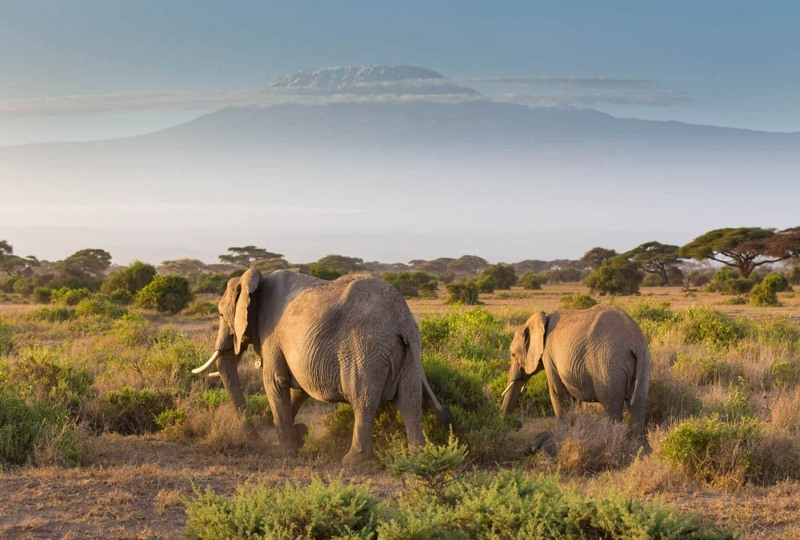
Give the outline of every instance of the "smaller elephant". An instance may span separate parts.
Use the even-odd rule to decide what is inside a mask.
[[[550,398],[556,417],[562,420],[566,411],[576,402],[600,402],[611,419],[621,422],[625,403],[632,420],[632,432],[645,445],[645,411],[649,387],[650,369],[650,355],[646,339],[636,322],[625,312],[613,307],[596,306],[585,310],[554,312],[548,316],[543,312],[534,313],[515,333],[510,349],[511,363],[507,386],[503,393],[502,410],[504,414],[512,411],[527,380],[544,368],[548,382]]]

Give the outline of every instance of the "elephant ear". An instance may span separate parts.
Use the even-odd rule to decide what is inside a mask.
[[[235,315],[233,319],[234,339],[234,351],[236,355],[240,354],[242,347],[242,341],[248,326],[248,309],[250,302],[251,294],[255,292],[258,287],[261,277],[260,272],[255,268],[249,268],[241,277],[238,284],[239,292],[235,308]]]
[[[532,315],[528,320],[525,326],[527,346],[527,353],[525,359],[525,371],[527,375],[531,375],[540,370],[541,362],[544,350],[547,319],[545,313],[541,311]]]

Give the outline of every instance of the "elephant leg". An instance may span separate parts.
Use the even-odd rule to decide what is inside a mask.
[[[372,440],[375,423],[375,419],[379,402],[376,398],[373,403],[369,403],[364,407],[360,407],[354,406],[354,410],[355,422],[352,441],[350,449],[341,462],[347,466],[358,464],[371,459],[373,447]]]
[[[603,405],[606,413],[609,418],[613,421],[621,423],[622,421],[623,406],[623,402],[616,400],[610,400],[602,404]]]
[[[403,419],[406,430],[409,447],[419,447],[424,445],[425,441],[422,428],[422,381],[418,378],[412,377],[408,377],[399,384],[394,403]]]
[[[288,370],[282,359],[272,358],[264,368],[264,386],[273,416],[275,426],[282,454],[289,455],[296,453],[298,444],[294,424],[290,387],[291,381]]]
[[[645,426],[645,406],[639,406],[632,408],[628,402],[628,411],[631,417],[632,425],[632,433],[638,440],[639,444],[646,447],[648,445]]]
[[[292,415],[294,419],[302,406],[310,397],[304,390],[300,389],[292,389],[291,393],[291,397]]]
[[[552,381],[549,385],[549,391],[551,402],[556,418],[560,420],[563,420],[566,414],[574,405],[575,401],[572,396],[560,381]]]

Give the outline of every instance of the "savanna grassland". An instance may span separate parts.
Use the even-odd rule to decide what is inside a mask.
[[[348,407],[309,402],[298,416],[311,430],[298,458],[280,458],[273,454],[271,420],[251,352],[240,365],[247,393],[247,419],[241,420],[234,413],[218,380],[194,376],[189,371],[211,355],[216,322],[215,295],[206,295],[189,310],[173,316],[139,308],[82,303],[74,305],[16,303],[13,294],[0,307],[0,388],[0,448],[6,464],[0,471],[0,538],[256,538],[267,522],[286,537],[408,538],[467,537],[702,538],[790,538],[800,536],[800,299],[792,291],[778,293],[779,307],[759,307],[731,302],[731,296],[677,287],[642,287],[640,296],[594,298],[626,309],[642,327],[651,347],[652,375],[648,414],[649,451],[639,451],[626,436],[626,427],[609,423],[595,406],[585,406],[574,412],[568,425],[555,426],[543,372],[530,381],[519,403],[519,417],[500,420],[499,404],[509,363],[507,351],[514,328],[536,310],[561,309],[564,295],[587,294],[585,286],[573,283],[545,285],[539,290],[513,289],[480,295],[482,306],[448,306],[442,297],[408,300],[422,328],[425,371],[435,391],[457,418],[452,440],[427,412],[426,432],[435,446],[416,458],[402,451],[402,429],[391,406],[380,412],[376,432],[377,462],[357,470],[341,470],[338,463],[349,442],[353,416]],[[526,455],[534,434],[552,427],[558,444],[557,456]]]

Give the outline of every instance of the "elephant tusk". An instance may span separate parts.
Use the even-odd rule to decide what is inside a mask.
[[[216,371],[209,374],[208,375],[209,378],[220,378],[221,376],[220,372],[218,371]]]
[[[505,396],[508,392],[514,385],[514,384],[519,381],[512,381],[512,382],[507,385],[507,386],[501,394],[501,398]]]
[[[206,363],[199,367],[192,370],[192,374],[198,374],[208,369],[219,356],[219,351],[216,351]]]

